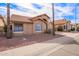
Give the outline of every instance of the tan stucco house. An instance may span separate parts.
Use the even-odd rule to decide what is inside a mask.
[[[4,19],[0,14],[0,31],[1,33],[4,29]]]
[[[28,34],[38,33],[46,31],[49,27],[48,26],[49,22],[47,21],[50,19],[48,15],[44,14],[39,15],[35,17],[30,17],[18,15],[13,14],[11,17],[12,30],[14,35],[21,35],[25,34],[23,35]]]
[[[59,19],[61,20],[56,20],[54,21],[55,27],[56,32],[57,31],[59,26],[61,26],[65,32],[66,31],[71,30],[71,21],[64,19]],[[50,23],[52,24],[52,22]],[[50,26],[52,27],[52,25]]]

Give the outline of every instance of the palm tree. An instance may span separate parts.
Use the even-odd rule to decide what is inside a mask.
[[[10,3],[7,3],[7,34],[6,36],[9,40],[12,36],[10,26]]]
[[[75,33],[77,28],[76,23],[76,15],[77,17],[76,13],[77,9],[76,11],[77,7],[77,4],[75,4]]]
[[[52,14],[53,20],[52,27],[53,31],[52,29],[52,33],[55,37],[55,30],[54,19],[54,3],[52,3]]]
[[[75,6],[75,32],[77,29],[77,22],[76,24],[77,20],[77,12],[79,5],[79,3],[76,3]]]

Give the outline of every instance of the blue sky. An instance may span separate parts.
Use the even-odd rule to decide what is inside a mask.
[[[52,4],[48,3],[44,4],[33,3],[25,4],[15,3],[11,3],[10,6],[11,10],[11,14],[18,14],[28,16],[33,16],[34,14],[34,16],[45,13],[50,16],[50,17],[52,21]],[[76,6],[78,6],[79,6],[79,4],[75,3],[55,3],[54,7],[55,5],[55,18],[56,20],[60,19],[64,19],[71,20],[73,23],[75,20],[75,11],[76,11],[76,15],[77,17],[76,18],[78,23],[79,21],[79,16],[78,18],[79,14],[79,10],[78,12],[79,7]],[[6,16],[6,3],[0,3],[0,14],[4,16],[5,14]],[[76,7],[76,9],[74,8]]]
[[[58,15],[55,15],[56,18],[64,18],[68,20],[71,20],[73,22],[75,21],[75,13],[76,13],[76,20],[77,20],[77,22],[79,23],[79,17],[78,16],[79,16],[79,11],[78,11],[79,8],[78,6],[79,6],[79,4],[78,3],[57,3],[57,4],[55,4],[55,6],[56,8],[59,8],[55,10],[55,13],[58,14]],[[59,16],[58,16],[59,15]]]

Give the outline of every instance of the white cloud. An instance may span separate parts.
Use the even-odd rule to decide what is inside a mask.
[[[11,9],[11,14],[17,14],[26,16],[30,16],[30,17],[34,16],[45,13],[51,18],[52,21],[52,4],[50,3],[37,3],[43,6],[43,8],[41,9],[37,9],[33,7],[31,3],[16,3],[17,5],[30,9],[30,10],[26,12],[22,12],[17,10]],[[63,7],[59,6],[55,6],[55,19],[63,19],[64,14],[65,15],[69,16],[67,15],[74,15],[74,13],[72,11],[74,7],[68,6]],[[79,20],[79,19],[77,20],[78,22]],[[74,22],[74,21],[75,20],[71,21]],[[77,17],[79,16],[78,14]],[[4,7],[3,9],[5,9]],[[35,14],[35,12],[36,12],[36,13]]]
[[[28,4],[24,3],[18,3],[16,4],[26,8],[33,10],[31,11],[36,11],[38,13],[34,13],[34,14],[30,12],[25,12],[25,13],[17,11],[17,12],[14,13],[21,14],[27,16],[34,16],[45,13],[49,16],[50,16],[51,21],[52,19],[52,4],[50,3],[38,3],[38,4],[43,6],[44,7],[40,10],[41,9],[35,9],[32,5],[31,3],[26,3]],[[55,6],[55,19],[63,19],[63,16],[66,15],[73,15],[73,13],[71,12],[73,9],[73,7],[67,6],[65,7]],[[62,12],[58,12],[58,10],[60,11]]]
[[[16,14],[26,16],[36,16],[37,12],[30,9],[28,8],[26,8],[30,10],[27,10],[27,12],[23,12],[15,9],[11,9],[10,7],[10,14],[13,15],[11,14]],[[4,14],[6,15],[7,11],[7,8],[5,7],[0,7],[0,11],[1,15],[5,15]]]
[[[63,15],[64,16],[68,15],[66,16],[70,15],[74,15],[73,11],[72,13],[73,7],[67,6],[63,7],[59,6],[55,6],[55,19],[63,19]]]
[[[15,14],[20,15],[32,17],[37,15],[36,14],[29,11],[27,12],[28,13],[19,11],[12,9],[11,10],[11,14]]]
[[[15,3],[15,4],[23,7],[29,9],[27,12],[22,12],[18,10],[14,9],[10,9],[11,13],[12,14],[16,14],[20,15],[29,16],[31,17],[36,16],[41,14],[45,14],[44,13],[48,15],[48,17],[49,15],[52,20],[52,8],[51,10],[52,7],[50,3],[40,3],[42,4],[38,3],[38,5],[40,5],[44,7],[41,9],[37,9],[32,6],[32,3]],[[0,9],[5,10],[7,9],[4,7],[0,7]],[[20,8],[20,7],[19,6],[19,8]],[[36,13],[35,14],[35,12],[36,12]]]
[[[38,3],[38,4],[43,6],[43,8],[41,9],[35,9],[32,5],[31,3],[26,3],[28,4],[24,3],[19,3],[16,5],[24,6],[22,7],[28,8],[32,10],[37,12],[37,14],[33,15],[35,14],[31,14],[30,16],[34,15],[34,16],[42,14],[44,14],[44,13],[48,15],[48,17],[49,15],[52,20],[52,7],[51,3]],[[26,13],[25,15],[27,15]]]

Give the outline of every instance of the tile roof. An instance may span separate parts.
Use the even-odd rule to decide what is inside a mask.
[[[13,21],[20,22],[27,22],[32,23],[31,18],[33,17],[30,17],[18,15],[13,14],[11,17],[11,21],[15,22]]]
[[[48,16],[46,17],[51,18],[46,14],[42,14],[34,17],[33,18],[44,16]]]
[[[35,19],[35,18],[43,16],[43,15],[48,17],[49,19],[49,16],[45,14],[42,14],[34,17],[30,17],[18,15],[13,14],[11,17],[11,21],[14,22],[25,22],[32,23],[33,19]]]
[[[70,21],[62,19],[58,20],[56,20],[54,21],[55,25],[59,25],[64,24],[68,22],[70,22]]]

